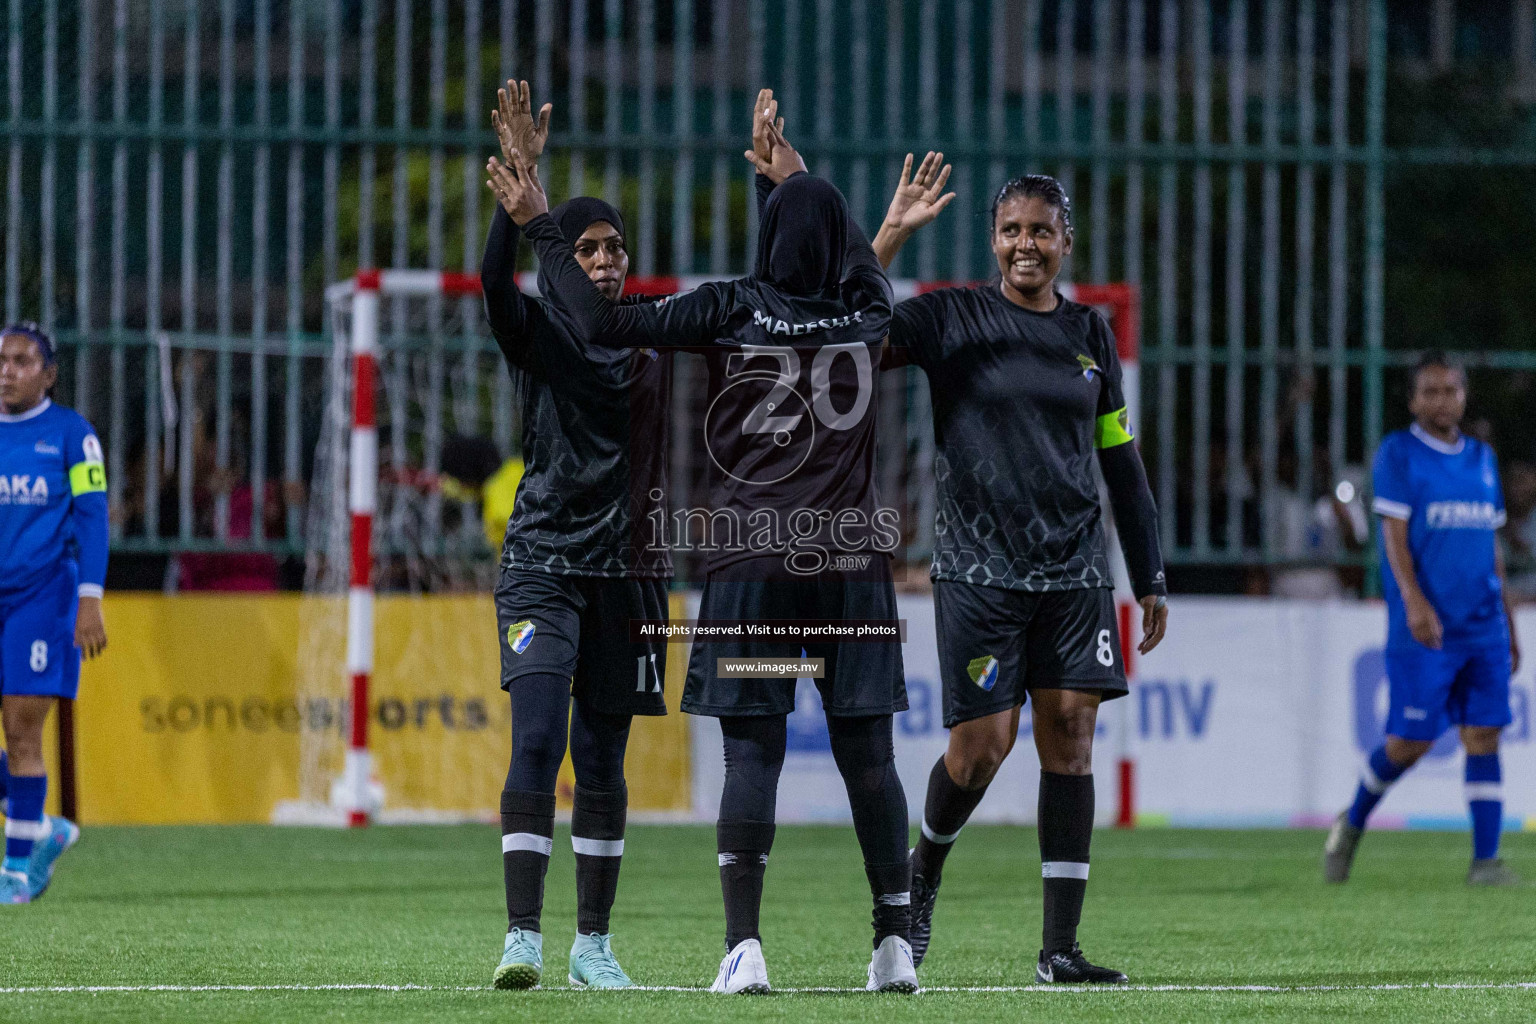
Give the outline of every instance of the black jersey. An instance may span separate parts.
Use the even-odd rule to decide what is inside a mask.
[[[670,523],[671,545],[701,552],[709,573],[743,558],[783,553],[797,572],[820,572],[832,553],[890,553],[900,540],[898,513],[880,508],[875,487],[876,414],[875,379],[891,316],[891,288],[867,241],[850,221],[832,243],[837,247],[810,276],[826,273],[835,284],[808,298],[758,274],[735,281],[706,283],[695,290],[650,304],[626,306],[609,303],[586,278],[553,221],[539,216],[525,228],[554,289],[555,305],[601,345],[700,348],[706,355],[709,377],[708,411],[697,443],[706,451],[710,507],[675,511]],[[815,268],[817,251],[807,246],[796,265]]]
[[[518,233],[510,219],[499,206],[494,214],[481,274],[490,326],[507,361],[524,385],[523,452],[525,465],[502,550],[503,566],[568,575],[619,577],[668,577],[673,573],[669,553],[652,529],[665,485],[671,370],[671,354],[654,350],[630,352],[590,344],[544,302],[521,293],[513,279]],[[651,297],[625,297],[624,303],[649,302]]]
[[[933,578],[1029,591],[1113,587],[1101,517],[1099,491],[1092,464],[1096,450],[1131,441],[1116,343],[1105,319],[1092,308],[1060,297],[1052,313],[1032,312],[1006,300],[996,285],[941,289],[902,302],[896,307],[891,334],[893,358],[905,356],[928,373],[935,430],[937,499]]]

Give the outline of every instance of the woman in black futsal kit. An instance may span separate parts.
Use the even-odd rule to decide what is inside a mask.
[[[632,714],[663,715],[664,643],[631,643],[630,619],[665,620],[671,564],[667,548],[651,544],[642,533],[665,481],[671,361],[667,353],[618,351],[589,344],[557,310],[520,292],[514,276],[519,231],[500,206],[494,214],[481,269],[489,322],[522,396],[525,469],[507,530],[496,597],[502,680],[512,703],[512,758],[502,799],[502,841],[509,928],[494,983],[497,988],[532,988],[542,977],[541,915],[545,874],[551,853],[557,774],[569,740],[576,780],[571,839],[577,866],[578,920],[568,974],[573,987],[621,988],[632,984],[613,956],[608,928],[623,849],[627,801],[623,762]],[[579,274],[617,301],[628,269],[621,215],[601,199],[578,197],[556,208],[551,217],[573,241]],[[548,135],[549,105],[534,122],[526,83],[509,82],[493,120],[505,152],[540,153]]]
[[[1005,183],[993,201],[991,243],[1001,276],[983,287],[941,289],[904,301],[894,310],[890,364],[909,360],[926,370],[932,395],[938,500],[932,570],[948,749],[930,773],[921,836],[912,856],[913,948],[919,964],[925,953],[944,860],[1016,739],[1023,703],[1032,703],[1034,739],[1041,766],[1038,826],[1044,893],[1043,943],[1035,968],[1039,982],[1124,983],[1125,974],[1090,964],[1075,939],[1087,882],[1094,811],[1092,746],[1099,703],[1126,694],[1111,576],[1092,464],[1095,453],[1109,493],[1133,589],[1143,609],[1143,654],[1159,644],[1166,626],[1166,595],[1155,508],[1127,415],[1115,340],[1101,314],[1063,297],[1053,285],[1072,244],[1071,204],[1054,178],[1029,174]],[[911,155],[874,248],[886,267],[914,229],[932,220],[947,202],[942,154],[930,154],[910,181]]]
[[[711,458],[710,559],[699,615],[701,620],[896,619],[888,555],[898,534],[878,509],[873,485],[874,421],[873,382],[892,307],[889,284],[836,188],[808,174],[794,150],[767,142],[774,123],[771,93],[763,93],[754,111],[757,165],[767,178],[756,269],[748,279],[706,285],[664,302],[643,306],[616,306],[583,275],[546,206],[532,160],[515,152],[511,169],[493,161],[488,169],[504,205],[534,242],[554,301],[590,341],[601,345],[693,347],[707,350],[710,405],[703,441]],[[826,659],[821,688],[834,757],[846,784],[873,898],[875,943],[866,985],[870,990],[913,992],[917,984],[908,941],[909,905],[905,797],[893,763],[892,714],[906,707],[899,643],[771,643],[745,640],[694,643],[683,710],[719,717],[725,739],[726,779],[717,834],[728,947],[712,991],[761,992],[769,988],[758,928],[763,877],[774,834],[775,795],[786,744],[786,715],[794,708],[794,679],[721,676],[719,658],[809,657]]]

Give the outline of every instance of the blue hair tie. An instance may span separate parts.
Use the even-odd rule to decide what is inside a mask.
[[[52,340],[35,322],[27,321],[6,326],[0,332],[0,338],[13,334],[31,338],[36,344],[46,366],[52,366],[56,364],[56,354]]]

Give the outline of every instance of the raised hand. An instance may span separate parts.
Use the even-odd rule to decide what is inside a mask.
[[[498,137],[503,160],[509,167],[512,163],[511,155],[514,150],[523,153],[527,159],[536,162],[542,154],[548,137],[552,104],[546,103],[540,110],[536,121],[532,112],[529,87],[526,81],[508,80],[506,87],[498,90],[498,108],[492,111],[492,125]]]
[[[778,106],[771,89],[762,89],[758,96],[753,115],[753,148],[744,154],[759,172],[769,178],[777,186],[794,173],[807,170],[805,163],[783,135],[784,120],[777,116]]]
[[[549,210],[547,196],[538,178],[536,165],[516,148],[510,152],[512,167],[493,157],[487,163],[488,185],[510,218],[520,227]]]
[[[778,105],[771,89],[763,88],[759,93],[753,108],[752,125],[752,135],[753,149],[747,157],[762,174],[772,162],[772,145],[770,134],[777,112]],[[778,125],[782,126],[781,118]]]
[[[907,236],[934,220],[955,197],[955,193],[942,193],[952,170],[951,165],[943,163],[943,153],[930,151],[925,157],[914,176],[912,172],[913,154],[907,154],[899,183],[894,193],[882,227]]]

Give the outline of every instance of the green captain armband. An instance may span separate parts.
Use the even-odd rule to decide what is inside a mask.
[[[1099,449],[1111,448],[1133,440],[1127,407],[1122,407],[1117,411],[1099,416],[1097,420],[1095,434],[1095,446]]]
[[[104,466],[100,461],[82,461],[70,467],[69,476],[72,495],[78,496],[90,493],[105,492],[107,489]]]

